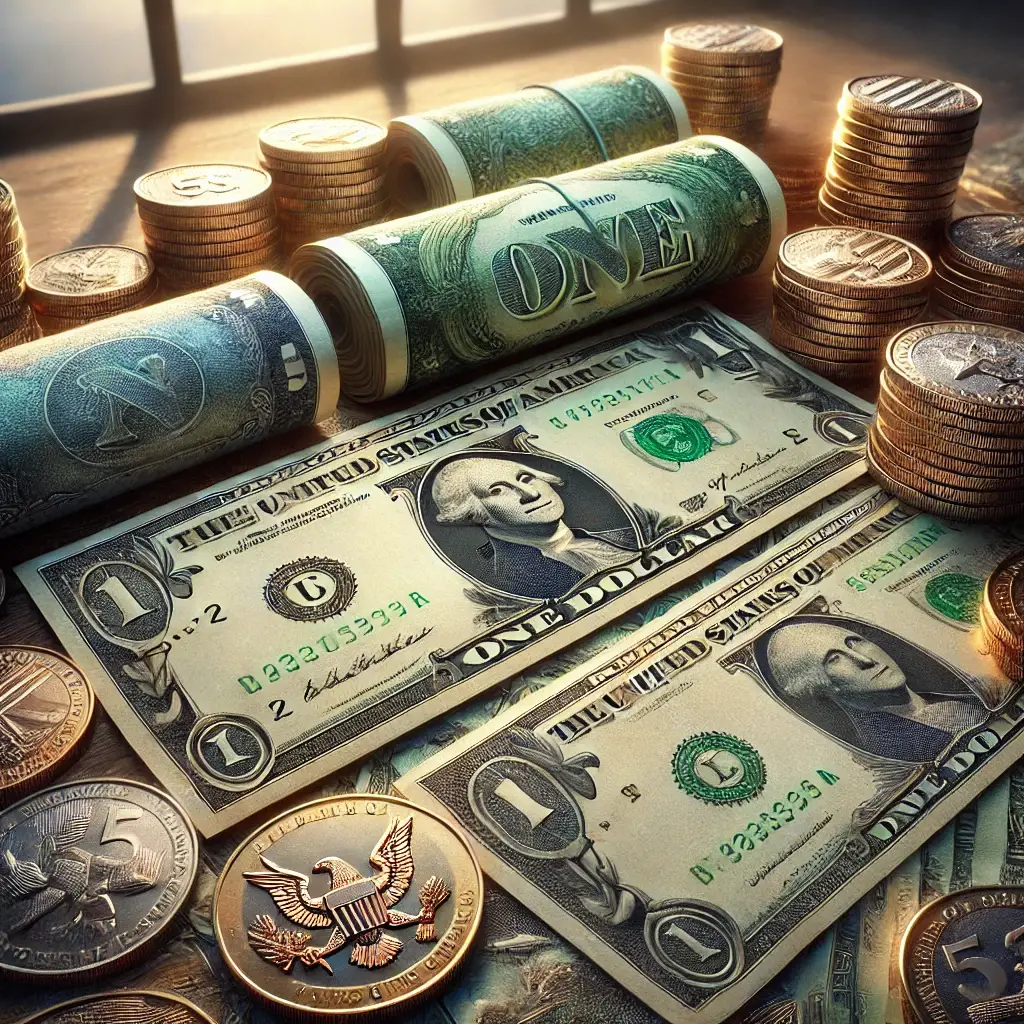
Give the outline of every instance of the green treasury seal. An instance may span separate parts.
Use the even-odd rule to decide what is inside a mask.
[[[984,582],[961,572],[944,572],[929,580],[925,587],[924,593],[926,601],[938,613],[955,621],[967,624],[977,624]]]
[[[738,804],[753,798],[763,789],[766,779],[766,768],[760,755],[749,743],[728,734],[704,732],[691,737],[678,746],[673,758],[673,775],[679,788],[706,803],[719,805]]]
[[[648,417],[633,426],[633,434],[636,444],[649,455],[665,461],[686,462],[694,461],[706,455],[713,447],[713,438],[705,425],[698,420],[675,413],[663,413]]]

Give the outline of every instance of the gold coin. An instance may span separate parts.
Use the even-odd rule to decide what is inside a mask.
[[[359,197],[374,197],[379,199],[384,197],[385,176],[378,176],[360,184],[341,186],[332,186],[313,184],[303,187],[290,186],[276,183],[273,188],[275,199],[286,198],[304,200],[326,200]]]
[[[916,310],[896,321],[855,320],[855,314],[846,313],[847,319],[837,319],[818,315],[788,304],[783,296],[775,296],[774,309],[787,329],[804,336],[809,340],[818,340],[836,347],[884,347],[894,333],[919,321],[928,308],[926,303]]]
[[[683,74],[715,80],[741,81],[747,79],[777,78],[781,68],[781,60],[774,58],[748,65],[713,63],[690,59],[687,51],[680,50],[667,43],[663,43],[660,50],[662,66],[669,70]]]
[[[868,207],[899,212],[918,212],[934,214],[938,211],[948,211],[956,200],[956,191],[943,192],[907,197],[849,187],[834,175],[826,172],[825,183],[830,199],[839,200],[851,206]]]
[[[405,1015],[416,1002],[437,995],[464,960],[480,924],[484,881],[467,840],[439,817],[402,799],[371,794],[353,794],[314,801],[281,814],[248,837],[229,858],[216,885],[212,920],[222,956],[233,975],[252,996],[286,1016],[357,1019],[384,1014]],[[325,883],[310,883],[313,873],[330,876]],[[316,892],[329,888],[328,895],[309,896],[310,887]]]
[[[1001,311],[962,302],[948,296],[943,290],[936,286],[932,296],[932,309],[947,320],[958,321],[970,320],[1018,330],[1024,329],[1024,313]]]
[[[197,1006],[176,995],[146,990],[126,990],[82,996],[44,1009],[23,1020],[19,1024],[142,1024],[214,1024],[213,1020]]]
[[[785,237],[779,249],[779,267],[790,278],[808,287],[852,298],[891,297],[913,295],[919,299],[932,269],[931,260],[921,249],[895,236],[870,230],[830,227],[815,227]]]
[[[680,92],[697,97],[706,97],[710,99],[741,98],[766,100],[770,99],[777,81],[777,73],[756,78],[725,78],[685,72],[663,64],[662,73]]]
[[[147,245],[156,260],[162,260],[166,257],[177,257],[185,259],[205,259],[244,255],[266,250],[277,244],[280,238],[280,230],[276,226],[273,230],[261,235],[239,239],[231,242],[213,243],[178,243],[155,240],[147,241]]]
[[[948,225],[943,246],[959,264],[972,271],[1005,283],[1024,287],[1024,214],[993,213],[959,218]]]
[[[822,298],[812,302],[776,284],[773,297],[786,311],[800,319],[808,319],[808,325],[825,330],[827,323],[839,324],[848,328],[845,333],[877,333],[887,331],[893,332],[927,308],[928,298],[923,293],[916,305],[908,307],[851,310],[834,307],[832,300],[836,297],[823,292],[819,294]],[[821,320],[821,324],[810,322]],[[835,328],[842,334],[841,328]]]
[[[800,300],[812,306],[832,307],[838,314],[850,311],[868,313],[886,311],[897,317],[900,310],[915,308],[927,297],[927,285],[923,282],[919,291],[889,296],[883,292],[872,293],[867,287],[870,283],[867,279],[861,297],[837,294],[807,285],[793,279],[780,261],[773,272],[773,283],[787,298]]]
[[[173,166],[143,175],[135,181],[134,190],[139,210],[158,215],[195,217],[200,215],[221,217],[257,209],[267,202],[271,181],[270,175],[258,168],[234,164],[210,163]]]
[[[876,421],[871,428],[870,435],[878,457],[907,475],[907,479],[924,490],[929,491],[936,486],[944,488],[951,492],[966,492],[972,500],[986,502],[998,500],[997,496],[1004,497],[1016,495],[1019,500],[1024,501],[1024,484],[1021,477],[1012,474],[1008,477],[985,473],[981,470],[970,472],[961,469],[949,470],[925,459],[918,453],[908,453],[900,448],[895,438],[887,436]]]
[[[265,247],[247,251],[236,255],[216,256],[206,256],[199,254],[192,256],[181,256],[155,252],[151,253],[162,274],[168,271],[181,271],[199,273],[212,272],[222,269],[237,269],[256,268],[279,256],[277,243],[275,242]]]
[[[259,158],[260,167],[273,175],[281,172],[304,175],[312,174],[341,175],[373,169],[378,175],[382,173],[383,153],[346,160],[326,162],[319,162],[315,164],[261,154]]]
[[[279,170],[270,170],[274,188],[347,188],[384,178],[380,165],[371,166],[360,170],[334,174],[321,173],[316,165],[312,165],[306,173],[295,173]]]
[[[28,297],[33,306],[52,308],[78,308],[127,301],[151,287],[154,265],[145,254],[129,247],[113,245],[96,245],[71,249],[46,257],[32,265],[27,276]]]
[[[0,303],[0,322],[11,320],[20,316],[29,306],[27,299],[24,294],[7,302]]]
[[[847,114],[842,116],[836,125],[869,142],[891,145],[915,147],[921,145],[928,147],[939,146],[945,143],[953,146],[972,143],[975,132],[974,128],[955,132],[914,131],[895,128],[878,128],[856,119]]]
[[[378,198],[378,194],[370,194],[321,199],[298,199],[286,196],[276,196],[279,211],[320,216],[329,216],[339,212],[378,210],[383,207],[385,200]]]
[[[1018,299],[1024,297],[1024,284],[1018,285],[1013,283],[1012,279],[984,276],[973,268],[958,262],[955,254],[946,247],[942,247],[939,253],[939,259],[935,264],[936,277],[939,277],[967,291],[996,298]]]
[[[839,104],[840,113],[876,127],[919,131],[954,132],[970,130],[979,122],[983,99],[975,90],[959,83],[933,79],[892,75],[877,75],[857,78],[846,83]]]
[[[880,395],[876,415],[881,428],[899,447],[912,454],[918,453],[939,467],[951,471],[960,470],[997,476],[1009,476],[1024,475],[1024,444],[1015,449],[1001,450],[988,449],[973,445],[973,439],[978,436],[965,427],[955,434],[934,423],[927,431],[909,423],[896,412],[892,403]],[[953,436],[961,438],[961,443],[951,440]]]
[[[871,149],[859,149],[833,137],[832,149],[833,155],[866,164],[874,168],[906,173],[921,172],[939,175],[943,179],[954,177],[961,172],[966,162],[966,156],[959,156],[948,158],[923,159],[888,156]]]
[[[866,205],[858,198],[852,201],[845,199],[834,192],[831,184],[826,180],[819,195],[819,203],[823,200],[832,208],[845,215],[888,224],[929,224],[940,221],[944,224],[948,219],[955,197],[951,197],[939,208],[922,210],[890,209],[872,205]]]
[[[862,363],[841,363],[808,355],[780,346],[780,350],[796,363],[831,382],[841,384],[860,385],[872,381],[877,375],[877,368],[874,364]]]
[[[21,646],[0,646],[0,803],[5,804],[44,785],[74,761],[89,730],[94,708],[93,692],[81,671],[64,657],[45,649]]]
[[[265,128],[259,133],[258,140],[262,152],[268,156],[295,163],[330,163],[342,160],[356,160],[383,154],[387,134],[386,129],[375,123],[358,118],[330,116],[292,119]]]
[[[989,617],[988,626],[997,638],[1005,644],[1018,650],[1024,649],[1024,552],[1018,551],[1008,556],[992,571],[987,580],[983,598]]]
[[[1011,295],[992,295],[971,287],[962,285],[949,275],[936,273],[934,284],[935,293],[940,292],[957,302],[963,303],[981,310],[988,310],[1006,313],[1024,314],[1024,288]],[[971,319],[966,315],[963,319]]]
[[[943,165],[957,158],[966,158],[972,146],[972,141],[956,144],[950,144],[935,136],[923,136],[922,139],[934,139],[934,145],[925,144],[903,145],[881,142],[865,138],[850,129],[848,122],[840,121],[834,131],[833,140],[850,149],[881,156],[915,163],[940,161]]]
[[[840,169],[860,177],[897,184],[947,185],[941,191],[949,191],[952,186],[950,182],[958,182],[963,168],[960,164],[935,170],[925,170],[919,167],[887,167],[881,164],[871,163],[868,154],[859,153],[853,158],[845,156],[836,149],[828,159]]]
[[[881,344],[874,346],[855,343],[864,339],[853,339],[854,344],[846,345],[841,341],[837,342],[823,341],[807,336],[812,332],[805,332],[803,328],[791,328],[783,319],[773,315],[771,326],[771,340],[776,346],[824,361],[832,361],[862,372],[872,371],[876,373],[881,364]]]
[[[165,229],[143,224],[143,234],[147,242],[168,243],[175,245],[194,245],[223,244],[266,236],[278,229],[277,217],[265,217],[236,227],[207,230],[183,230]]]
[[[0,975],[16,982],[44,984],[80,983],[124,968],[141,959],[168,930],[187,903],[198,868],[198,838],[183,810],[167,795],[150,786],[119,779],[93,779],[64,784],[35,793],[0,814],[0,856],[37,880],[33,885],[8,887],[5,899],[5,940],[0,949]],[[38,901],[44,887],[56,888],[55,898]]]
[[[274,259],[251,267],[237,268],[226,267],[207,270],[182,270],[177,268],[158,266],[158,274],[162,284],[176,290],[197,290],[241,278],[259,269],[274,269],[279,259],[276,253]]]
[[[389,204],[386,200],[373,205],[354,209],[320,213],[313,211],[300,211],[282,210],[279,218],[283,227],[297,226],[303,229],[315,230],[318,226],[327,227],[351,227],[352,225],[368,223],[384,216],[388,212]]]
[[[897,198],[933,198],[938,196],[955,195],[959,187],[959,178],[939,183],[929,183],[894,181],[874,176],[863,176],[855,172],[844,169],[831,156],[826,164],[825,179],[834,182],[852,190]],[[814,184],[815,192],[821,181]],[[870,197],[865,197],[865,201],[870,201]]]
[[[717,64],[755,65],[780,60],[783,43],[781,35],[769,29],[747,24],[723,23],[673,25],[665,30],[663,41],[694,62]]]
[[[261,220],[274,219],[274,210],[272,197],[269,190],[259,203],[250,209],[223,214],[172,215],[160,214],[139,208],[138,212],[144,232],[154,229],[162,231],[205,232],[241,229]]]

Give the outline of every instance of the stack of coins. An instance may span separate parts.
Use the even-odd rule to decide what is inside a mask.
[[[26,287],[27,258],[25,240],[13,192],[5,182],[0,179],[0,350],[40,337],[39,329],[25,295]]]
[[[45,334],[52,334],[145,305],[152,301],[157,288],[153,264],[145,254],[128,247],[113,245],[96,245],[62,251],[34,263],[27,274],[27,294],[40,326]]]
[[[920,320],[927,307],[931,260],[921,249],[897,237],[859,228],[833,226],[812,228],[792,234],[783,241],[774,274],[772,341],[798,362],[832,381],[856,387],[876,382],[884,346],[895,332]]]
[[[932,297],[932,312],[938,318],[975,320],[1024,330],[1024,216],[1005,213],[994,213],[960,218],[949,225],[939,253]]]
[[[280,233],[274,214],[270,176],[259,168],[230,164],[197,164],[171,167],[146,174],[135,181],[134,190],[146,246],[164,290],[173,293],[205,288],[263,269],[276,269],[281,262]]]
[[[757,145],[763,139],[774,88],[781,68],[783,40],[777,32],[754,25],[716,23],[674,26],[666,30],[661,52],[663,76],[671,82],[685,102],[694,133],[726,136],[748,145]]]
[[[825,181],[819,196],[819,214],[828,223],[861,226],[898,235],[934,252],[950,214],[982,106],[981,95],[966,86],[946,81],[889,75],[855,78],[844,86]]]
[[[781,186],[786,206],[789,229],[794,232],[818,223],[818,196],[829,154],[828,138],[809,128],[795,128],[790,124],[782,125],[772,121],[768,127],[761,154]]]
[[[259,134],[260,162],[273,178],[273,194],[286,252],[290,253],[300,245],[350,231],[382,219],[389,211],[384,185],[385,129],[374,123],[351,117],[321,117],[290,120],[266,128]]]
[[[988,578],[980,608],[980,623],[983,644],[1007,677],[1018,682],[1024,680],[1024,553],[1016,552],[1002,561]]]
[[[895,335],[886,351],[886,365],[881,375],[876,417],[869,432],[867,451],[869,470],[883,486],[911,505],[944,518],[969,522],[994,520],[1024,514],[1024,334],[1002,326],[963,322],[924,323]]]

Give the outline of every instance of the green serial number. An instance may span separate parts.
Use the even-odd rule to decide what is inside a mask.
[[[782,800],[774,801],[770,811],[762,812],[757,820],[749,822],[743,830],[733,835],[732,840],[719,844],[719,852],[726,860],[713,856],[706,857],[691,867],[691,873],[705,885],[711,884],[716,874],[725,868],[726,862],[739,863],[743,860],[744,854],[754,850],[758,843],[764,843],[772,833],[780,830],[797,819],[800,813],[806,810],[811,802],[822,797],[822,789],[812,781],[805,779]],[[815,773],[829,788],[839,781],[839,776],[819,768]]]
[[[303,665],[318,661],[322,655],[332,654],[364,637],[393,625],[395,621],[429,604],[429,600],[417,591],[408,593],[407,603],[400,600],[391,601],[385,607],[372,610],[368,615],[353,616],[349,622],[344,622],[331,631],[319,637],[310,644],[299,647],[296,652],[285,652],[272,661],[262,665],[262,672],[240,676],[238,681],[247,693],[255,693],[262,689],[263,683],[276,683],[284,674],[297,672]]]
[[[571,425],[566,420],[578,423],[614,408],[624,402],[630,402],[672,382],[681,380],[681,377],[665,367],[660,373],[640,378],[635,384],[630,384],[611,392],[604,393],[580,405],[565,409],[561,416],[550,417],[549,423],[560,429],[564,429]]]

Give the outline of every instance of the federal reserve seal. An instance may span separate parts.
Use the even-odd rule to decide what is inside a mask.
[[[644,418],[620,431],[620,439],[627,449],[650,464],[662,469],[677,471],[685,464],[701,459],[716,447],[733,444],[739,437],[732,429],[703,410],[687,406],[677,406]]]
[[[766,768],[760,755],[749,743],[728,734],[715,732],[704,732],[691,737],[677,747],[672,764],[673,776],[680,789],[708,804],[721,805],[736,805],[751,799],[763,789],[766,779]]]
[[[984,581],[960,572],[944,572],[930,579],[925,586],[924,595],[927,602],[939,614],[955,621],[972,625],[977,624],[984,585]]]
[[[326,557],[310,556],[293,561],[278,568],[269,576],[264,587],[264,600],[272,611],[290,620],[311,622],[325,620],[348,608],[357,590],[356,577],[344,563]]]

